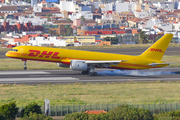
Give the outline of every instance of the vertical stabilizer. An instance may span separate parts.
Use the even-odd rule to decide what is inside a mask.
[[[156,42],[144,52],[139,56],[150,58],[150,59],[161,60],[170,42],[173,36],[173,34],[166,34],[163,36]]]

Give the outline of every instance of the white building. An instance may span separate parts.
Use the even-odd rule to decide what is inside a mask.
[[[39,37],[33,37],[29,38],[29,43],[33,46],[42,46],[46,45],[50,46],[48,45],[59,46],[66,46],[66,41],[61,39],[57,39],[57,37],[48,37],[46,40],[46,38],[42,36],[37,36]]]
[[[34,7],[34,5],[37,5],[37,0],[31,0],[31,7]]]
[[[22,34],[23,36],[28,35],[41,34],[42,34],[42,31],[23,31]]]
[[[173,23],[173,31],[180,31],[180,22],[176,23]]]
[[[150,17],[150,16],[149,12],[143,11],[134,11],[134,13],[135,17],[140,18],[141,18],[141,19],[146,17]]]
[[[47,18],[41,18],[34,15],[36,14],[28,14],[30,15],[25,15],[27,16],[23,15],[19,16],[19,20],[18,18],[19,21],[17,22],[23,23],[21,22],[26,23],[30,21],[31,21],[32,25],[41,25],[47,22]]]
[[[74,7],[75,9],[76,2],[72,1],[60,1],[60,7],[61,11],[63,11],[74,12]]]
[[[76,13],[80,13],[78,12],[84,11],[95,12],[95,5],[93,4],[77,4],[77,2],[75,1],[60,1],[60,10],[62,11],[66,11]]]
[[[123,2],[125,3],[120,2],[116,2],[115,4],[115,8],[117,13],[126,12],[130,11],[131,9],[131,4],[128,2]]]
[[[158,20],[160,19],[154,18],[152,18],[146,22],[143,23],[145,24],[139,24],[138,27],[140,29],[146,28],[149,29],[154,29],[154,27],[160,28],[164,30],[165,31],[172,31],[173,29],[173,28],[172,24],[168,23],[163,23],[163,21]]]
[[[38,12],[42,12],[42,7],[40,6],[34,5],[33,10],[35,13]]]
[[[174,2],[154,2],[153,5],[160,9],[165,9],[174,10],[175,4]]]
[[[82,15],[86,20],[92,20],[93,18],[93,14],[91,12],[87,11],[82,11],[78,13],[72,13],[72,15],[69,15],[69,17],[73,22],[73,20],[81,18]]]
[[[100,2],[94,2],[91,4],[94,4],[96,10],[97,9],[98,9],[100,4],[101,5],[104,3]]]
[[[109,4],[104,4],[105,7],[103,8],[102,9],[103,12],[110,11],[115,11],[116,7],[114,3],[107,3]]]

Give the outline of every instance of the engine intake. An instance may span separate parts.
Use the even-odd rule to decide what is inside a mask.
[[[88,70],[88,65],[86,63],[85,64],[83,60],[71,60],[70,69],[76,71],[84,71]]]

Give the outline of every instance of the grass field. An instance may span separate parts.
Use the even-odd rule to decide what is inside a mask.
[[[154,100],[156,102],[154,103],[165,102],[163,101],[170,102],[176,102],[174,101],[180,102],[180,95],[179,90],[180,86],[180,82],[163,82],[160,81],[156,82],[137,82],[115,83],[90,83],[82,84],[84,83],[64,84],[52,84],[28,85],[11,85],[3,84],[5,85],[0,85],[0,105],[8,102],[14,100],[16,100],[16,102],[19,107],[24,106],[33,101],[37,102],[38,104],[43,105],[44,100],[45,98],[50,100],[51,101],[51,105],[61,105],[61,103],[66,104],[73,104],[71,103],[77,104],[89,103],[93,104],[97,103],[125,102],[132,102],[136,104],[137,102],[140,103],[153,103]]]
[[[24,62],[20,60],[16,59],[11,59],[7,58],[9,59],[0,59],[0,70],[23,70],[24,64]],[[47,62],[31,61],[27,61],[27,66],[29,71],[30,70],[35,69],[33,70],[42,69],[65,69],[63,68],[61,68],[56,65],[56,63]],[[173,63],[168,66],[169,67],[180,67],[180,56],[164,56],[162,60],[168,63]],[[68,69],[68,68],[64,68],[66,69]]]
[[[9,59],[0,59],[0,70],[23,70],[24,66],[24,62],[18,59],[11,59],[7,58]],[[58,67],[56,63],[47,62],[31,61],[27,61],[27,64],[28,70],[32,70],[33,68],[33,70],[42,69],[65,69],[63,68]]]

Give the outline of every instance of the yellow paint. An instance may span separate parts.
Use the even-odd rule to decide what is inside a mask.
[[[155,66],[152,66],[148,64],[157,63],[164,63],[161,59],[163,56],[173,36],[172,34],[166,34],[154,44],[143,53],[142,54],[137,56],[127,55],[118,54],[106,53],[96,52],[77,50],[64,49],[56,48],[39,47],[33,46],[21,46],[13,48],[14,50],[18,50],[17,52],[12,50],[7,52],[6,55],[8,57],[20,59],[25,60],[35,60],[42,61],[57,62],[66,64],[70,64],[70,61],[73,60],[94,60],[99,61],[118,60],[125,60],[125,61],[120,63],[117,65],[112,65],[110,66],[119,69],[145,69],[161,67],[167,66],[169,64],[163,64]],[[27,56],[31,53],[33,53],[29,51],[32,50],[39,51],[39,54],[36,56]],[[43,57],[39,57],[42,53],[43,51],[47,51],[47,53],[53,52],[52,53],[52,54],[48,56],[49,55],[44,55]],[[55,53],[56,51],[58,54],[59,55],[54,55],[56,57],[61,57],[58,59],[52,58]]]

